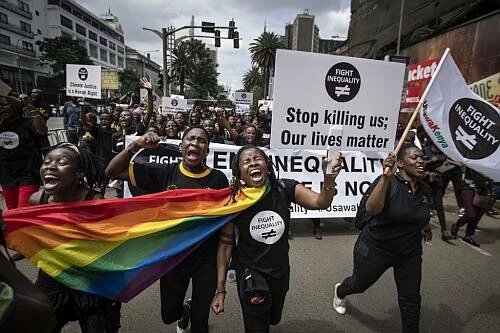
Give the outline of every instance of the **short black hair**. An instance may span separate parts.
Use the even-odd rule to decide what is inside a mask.
[[[409,143],[405,143],[407,144],[403,144],[397,154],[397,158],[398,160],[402,160],[406,154],[409,149],[411,149],[415,148],[420,150],[422,149],[418,148],[415,144]]]
[[[188,133],[189,132],[194,129],[200,129],[205,133],[208,140],[210,140],[210,136],[208,132],[201,126],[197,126],[199,125],[190,127],[186,130],[183,133],[181,140],[184,140]]]

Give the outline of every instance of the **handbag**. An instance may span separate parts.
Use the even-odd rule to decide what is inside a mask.
[[[493,206],[496,200],[496,198],[492,192],[491,188],[484,192],[485,193],[480,193],[476,190],[474,194],[473,201],[473,206],[486,210],[490,210]]]

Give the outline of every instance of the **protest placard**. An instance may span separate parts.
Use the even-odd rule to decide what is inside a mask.
[[[179,99],[168,97],[163,97],[162,100],[162,111],[163,113],[167,113],[186,112],[187,110],[188,99]]]
[[[233,92],[233,101],[235,104],[239,104],[252,105],[253,97],[253,93],[247,92]]]
[[[316,149],[324,149],[328,146],[342,150],[379,151],[389,151],[393,149],[404,76],[405,64],[373,60],[285,50],[277,50],[271,142],[271,148]]]
[[[66,96],[75,96],[94,99],[101,99],[101,66],[84,65],[72,64],[66,64]]]
[[[322,210],[308,210],[295,204],[291,205],[291,213],[293,218],[318,218],[354,217],[357,211],[357,206],[361,198],[371,183],[382,171],[382,162],[386,155],[385,153],[371,152],[366,153],[358,152],[346,152],[343,156],[343,169],[336,180],[338,192],[329,208]],[[322,160],[326,153],[325,151],[309,150],[275,149],[264,149],[275,166],[275,170],[279,178],[286,178],[295,179],[318,193],[322,186],[323,177],[322,166]],[[167,164],[180,161],[179,140],[166,140],[159,149],[141,151],[133,157],[134,163],[163,163]],[[236,154],[241,147],[230,145],[211,143],[206,165],[221,171],[231,180],[232,174],[231,167]],[[136,188],[130,190],[127,185],[125,192],[126,196],[145,194]],[[126,136],[126,146],[138,137]]]

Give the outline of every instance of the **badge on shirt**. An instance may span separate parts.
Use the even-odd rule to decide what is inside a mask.
[[[19,144],[19,137],[17,133],[8,131],[0,133],[0,147],[2,147],[6,149],[15,149]]]
[[[250,223],[249,230],[251,235],[256,241],[270,245],[276,243],[281,238],[284,233],[285,229],[285,224],[282,217],[277,213],[273,211],[267,210],[260,212],[253,217]]]

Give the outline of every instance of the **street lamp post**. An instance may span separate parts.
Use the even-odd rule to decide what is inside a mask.
[[[397,46],[396,55],[399,55],[400,53],[401,38],[402,26],[403,18],[404,4],[404,0],[401,0],[400,18],[398,32],[397,42]]]
[[[24,36],[23,36],[18,39],[16,44],[17,60],[18,71],[19,79],[19,88],[18,92],[24,93],[23,89],[22,80],[22,75],[20,63],[20,58],[19,45],[20,41],[26,38],[28,38]],[[33,34],[33,38],[38,35],[39,34]],[[16,85],[16,90],[17,88],[17,83]]]

